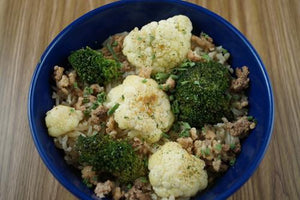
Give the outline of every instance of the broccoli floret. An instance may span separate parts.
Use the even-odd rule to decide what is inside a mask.
[[[68,60],[71,65],[75,70],[80,78],[85,82],[90,84],[97,83],[102,85],[112,81],[120,77],[121,74],[120,69],[121,68],[120,63],[114,60],[105,58],[101,52],[94,50],[89,47],[86,47],[73,52],[71,54],[68,58]]]
[[[79,154],[79,163],[85,166],[89,165],[93,167],[94,170],[103,173],[108,173],[119,178],[120,183],[126,184],[131,183],[138,178],[146,175],[146,167],[143,159],[135,153],[133,148],[127,141],[123,140],[113,140],[108,136],[104,136],[101,134],[96,134],[96,135],[88,137],[79,136],[76,144],[76,148]]]
[[[222,117],[232,118],[232,114],[230,110],[230,96],[228,92],[231,80],[231,76],[227,68],[221,64],[214,62],[210,62],[200,63],[200,62],[188,67],[188,70],[184,70],[179,73],[179,78],[176,85],[175,93],[173,94],[175,99],[172,104],[173,109],[176,113],[179,120],[187,122],[192,126],[200,128],[205,124],[215,123],[220,122]]]

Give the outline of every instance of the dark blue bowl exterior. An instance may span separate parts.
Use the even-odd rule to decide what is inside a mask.
[[[233,193],[246,182],[253,173],[259,164],[267,148],[272,132],[274,116],[274,110],[272,90],[267,73],[258,55],[250,44],[241,33],[221,17],[201,7],[186,2],[165,0],[163,1],[156,0],[152,1],[143,0],[139,1],[128,0],[130,1],[122,1],[104,6],[92,11],[81,17],[71,24],[60,33],[47,48],[35,70],[30,87],[28,102],[28,116],[33,139],[40,155],[46,165],[55,177],[70,191],[80,199],[97,199],[91,190],[87,189],[82,183],[79,172],[67,165],[63,158],[63,153],[54,146],[53,139],[48,136],[44,121],[45,113],[54,106],[51,97],[50,81],[54,65],[62,65],[66,63],[66,58],[72,51],[88,45],[95,48],[99,48],[102,41],[112,34],[125,31],[129,31],[136,26],[140,27],[150,21],[164,19],[177,14],[187,15],[191,19],[194,28],[193,33],[198,34],[203,31],[209,34],[214,40],[216,44],[228,49],[232,56],[231,63],[234,68],[246,65],[250,68],[250,72],[251,86],[248,92],[250,103],[250,115],[254,116],[258,122],[256,129],[252,132],[248,138],[243,141],[242,148],[242,153],[238,156],[236,164],[228,170],[228,172],[216,182],[214,186],[194,198],[197,199],[224,199]]]

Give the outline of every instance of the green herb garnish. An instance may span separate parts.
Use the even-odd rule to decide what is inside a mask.
[[[182,85],[184,85],[190,82],[188,81],[183,81],[179,83]]]
[[[143,79],[142,82],[142,83],[146,83],[147,81],[147,79]]]
[[[251,121],[255,118],[253,116],[249,116],[246,118],[250,121]]]
[[[89,87],[85,87],[84,90],[84,94],[85,96],[90,95],[93,93],[93,89]]]
[[[78,89],[78,83],[76,82],[74,82],[73,87],[76,89]]]
[[[177,75],[171,74],[170,77],[174,80],[176,80],[180,77]]]
[[[170,137],[168,134],[164,133],[162,133],[162,136],[165,138],[169,139]]]
[[[119,61],[119,60],[115,52],[110,44],[110,42],[108,42],[106,46],[109,51],[112,55],[115,60],[118,61]]]
[[[215,147],[215,148],[217,151],[221,151],[222,149],[222,145],[221,144],[217,144]]]
[[[93,186],[86,177],[85,179],[84,177],[83,182],[88,188],[92,188]]]
[[[211,60],[211,56],[210,58],[208,54],[203,54],[202,57],[203,58],[208,62]]]
[[[226,49],[222,48],[221,50],[223,54],[229,53],[228,52]]]
[[[88,109],[84,110],[83,112],[86,117],[90,116],[90,112],[92,112]]]
[[[100,92],[102,93],[97,94],[97,102],[101,104],[103,104],[106,100],[106,93],[104,92]]]
[[[207,148],[205,150],[205,155],[208,155],[206,156],[210,155],[210,150],[211,149]]]
[[[119,103],[116,103],[113,107],[109,109],[107,113],[109,116],[113,114],[118,108],[120,105]]]
[[[99,103],[98,102],[94,102],[91,107],[92,110],[95,110],[99,105]]]
[[[151,58],[153,61],[156,57],[156,55],[154,53]]]
[[[116,42],[115,40],[112,44],[113,47],[116,47],[118,44],[117,40]]]
[[[230,148],[231,150],[235,149],[236,145],[234,144],[230,144]]]
[[[146,177],[142,177],[138,179],[143,183],[148,183],[148,179]]]
[[[82,102],[85,104],[90,102],[90,100],[89,99],[85,97],[86,98],[83,98]]]
[[[232,166],[235,164],[236,160],[236,158],[234,158],[230,160],[229,164]]]

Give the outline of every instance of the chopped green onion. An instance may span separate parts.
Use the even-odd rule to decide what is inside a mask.
[[[184,85],[190,82],[188,81],[183,81],[179,83],[182,85]]]
[[[178,115],[180,111],[179,108],[179,104],[177,100],[173,101],[173,102],[171,106],[171,108],[172,112],[176,115],[177,113]]]
[[[122,100],[126,100],[125,99],[124,95],[121,96]]]
[[[178,68],[174,69],[175,72],[178,71],[176,72],[181,71],[187,71],[189,69],[185,68]]]
[[[229,53],[228,52],[226,49],[222,48],[221,50],[223,54]]]
[[[89,87],[85,87],[84,90],[84,95],[91,95],[93,93],[93,89]]]
[[[112,44],[113,47],[117,46],[118,44],[117,40],[116,42],[115,40]]]
[[[159,72],[157,73],[156,73],[154,78],[156,78],[154,79],[160,82],[160,83],[165,82],[170,75],[168,73]]]
[[[179,76],[172,74],[170,76],[173,80],[177,80],[179,77]]]
[[[174,100],[174,96],[172,95],[170,95],[169,98],[170,101],[173,101]]]
[[[195,62],[188,61],[183,63],[179,66],[181,67],[177,69],[179,70],[183,68],[191,67],[195,66]],[[183,69],[186,70],[188,69]]]
[[[189,131],[185,130],[184,130],[180,132],[179,137],[189,137],[190,135]]]
[[[85,103],[89,103],[91,101],[87,98],[83,98],[82,102],[85,104]]]
[[[147,169],[148,167],[148,159],[146,157],[144,160],[144,164]],[[157,144],[156,142],[155,144]]]
[[[109,109],[107,113],[109,116],[113,114],[118,108],[120,105],[119,103],[116,103],[113,107]]]
[[[203,155],[205,155],[205,150],[203,149],[201,149],[201,155],[205,156]]]
[[[165,90],[163,91],[168,91],[170,89],[170,85],[167,85],[161,89]]]
[[[84,115],[88,117],[89,116],[91,111],[88,109],[87,109],[83,111]]]
[[[217,144],[215,147],[215,148],[217,151],[221,151],[222,149],[222,145],[221,144]]]
[[[77,89],[78,89],[78,83],[76,82],[74,82],[73,87]]]
[[[179,127],[181,127],[181,132],[179,133],[179,137],[188,137],[190,136],[190,132],[191,126],[186,122],[179,122],[178,125],[179,123]]]
[[[154,53],[151,58],[153,61],[156,57],[156,55]]]
[[[194,81],[195,86],[196,85],[200,85],[199,81]]]
[[[143,183],[148,183],[148,179],[146,177],[142,177],[138,179]]]
[[[229,164],[232,166],[235,164],[236,160],[236,158],[232,158],[234,159],[230,160]]]
[[[191,129],[191,126],[186,122],[181,122],[181,125],[186,129]]]
[[[83,182],[88,188],[94,187],[93,186],[86,177],[85,179],[84,177]]]
[[[98,102],[94,102],[91,107],[91,109],[95,110],[99,105],[99,103]]]
[[[100,92],[102,93],[97,94],[97,102],[100,102],[98,103],[103,104],[106,100],[106,93],[104,92]]]
[[[98,177],[96,176],[94,176],[93,175],[92,180],[97,182],[98,181]]]
[[[201,32],[200,36],[202,36],[206,38],[207,38],[211,37],[207,34],[203,32]]]
[[[255,118],[253,116],[249,116],[246,118],[250,121],[251,121]]]
[[[152,43],[152,41],[156,38],[154,36],[150,35],[150,43]]]
[[[235,149],[236,145],[234,144],[230,144],[230,148],[231,150]]]
[[[240,95],[234,94],[232,96],[233,100],[237,100],[235,101],[240,100],[241,96],[240,98]]]
[[[147,79],[143,79],[142,82],[142,83],[146,83],[147,81]]]
[[[162,136],[165,138],[169,139],[171,137],[165,133],[162,133]]]
[[[208,155],[206,156],[210,155],[210,150],[211,149],[207,148],[205,150],[205,155]]]
[[[119,60],[111,45],[110,46],[110,42],[108,42],[106,46],[109,51],[112,55],[115,60],[118,61],[119,61]]]
[[[207,55],[209,54],[203,54],[202,57],[203,58],[208,62],[212,59]]]

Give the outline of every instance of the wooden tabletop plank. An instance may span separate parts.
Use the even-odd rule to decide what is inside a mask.
[[[0,0],[0,128],[0,199],[6,200],[15,199],[50,200],[77,199],[63,187],[58,182],[47,169],[41,160],[34,145],[30,134],[27,117],[27,100],[28,90],[32,74],[39,60],[42,53],[50,42],[61,30],[75,19],[87,12],[102,5],[112,2],[108,0],[11,0]],[[300,199],[300,65],[300,0],[253,0],[249,1],[241,0],[220,0],[216,1],[206,0],[189,1],[207,8],[227,19],[244,34],[257,50],[266,66],[273,86],[275,101],[276,117],[273,136],[268,150],[258,169],[245,185],[233,195],[229,199]]]

